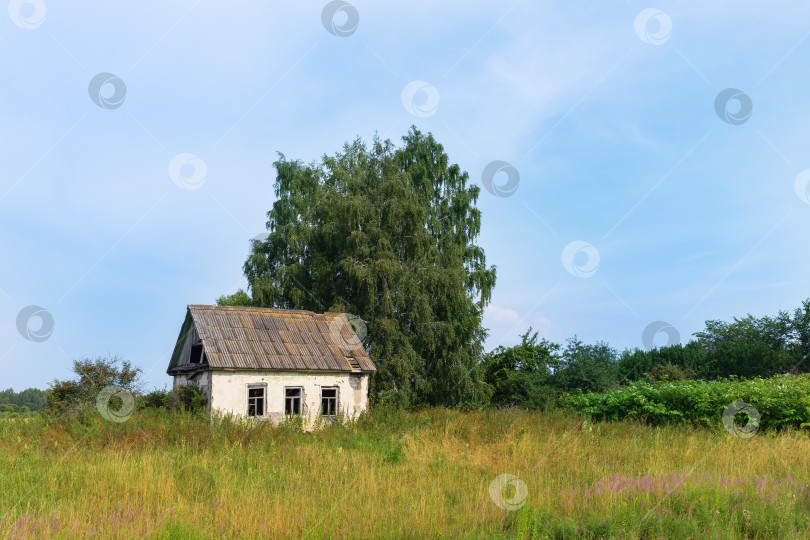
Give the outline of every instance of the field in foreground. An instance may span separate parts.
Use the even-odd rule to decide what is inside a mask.
[[[717,429],[680,426],[652,427],[631,421],[595,425],[563,412],[535,413],[516,411],[459,412],[435,409],[416,413],[376,414],[351,426],[333,426],[309,435],[291,430],[209,423],[189,415],[149,412],[117,425],[92,415],[85,423],[50,424],[39,418],[0,422],[0,537],[22,538],[61,537],[173,538],[258,537],[351,538],[461,537],[466,538],[805,538],[810,536],[810,439],[803,433],[759,433],[747,440],[729,435],[718,421]]]

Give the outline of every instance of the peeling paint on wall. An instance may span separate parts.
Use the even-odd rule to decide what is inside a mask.
[[[174,385],[197,384],[208,400],[208,410],[240,417],[246,417],[248,413],[248,386],[266,383],[264,415],[260,418],[277,425],[284,420],[285,400],[285,388],[302,388],[302,414],[305,426],[313,427],[320,420],[321,400],[321,388],[338,388],[338,413],[352,419],[357,418],[362,411],[366,410],[368,403],[368,374],[336,373],[268,372],[245,371],[203,371],[190,376],[183,374],[175,375]]]

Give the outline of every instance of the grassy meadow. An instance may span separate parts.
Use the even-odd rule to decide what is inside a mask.
[[[331,426],[309,434],[293,429],[225,422],[214,425],[196,415],[145,410],[119,425],[91,413],[64,424],[38,417],[0,421],[0,538],[80,537],[143,538],[297,538],[808,538],[810,531],[810,443],[805,432],[758,433],[748,440],[732,436],[721,427],[657,426],[630,421],[597,424],[560,410],[546,413],[512,410],[472,412],[434,409],[411,413],[378,411],[354,424]],[[506,473],[519,479],[503,486],[495,480]]]

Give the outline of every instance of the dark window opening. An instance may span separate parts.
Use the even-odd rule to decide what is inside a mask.
[[[264,416],[265,406],[265,388],[248,388],[248,416]]]
[[[196,345],[192,345],[191,350],[190,359],[190,363],[200,363],[203,352],[203,347],[202,343]]]
[[[337,395],[338,391],[337,388],[322,388],[322,397],[321,412],[322,416],[335,416],[337,412]]]
[[[290,415],[300,415],[301,413],[302,390],[299,388],[289,388],[285,390],[285,414]]]

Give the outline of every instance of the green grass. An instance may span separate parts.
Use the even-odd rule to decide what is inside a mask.
[[[800,538],[810,537],[810,440],[800,431],[766,432],[745,440],[728,434],[717,419],[716,426],[652,426],[634,421],[594,424],[570,413],[506,411],[463,412],[435,409],[412,413],[377,413],[349,426],[335,425],[307,435],[296,430],[227,422],[215,424],[189,414],[144,412],[121,424],[109,423],[91,412],[64,425],[39,417],[27,422],[0,422],[0,537],[216,538],[220,537],[389,538],[434,537],[487,538]],[[511,511],[497,506],[490,495],[490,484],[502,473],[517,476],[526,486],[526,498]],[[518,494],[511,485],[501,492],[507,502]]]

